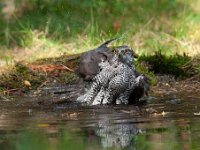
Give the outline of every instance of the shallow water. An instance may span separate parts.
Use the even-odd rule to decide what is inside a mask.
[[[39,99],[49,99],[52,97],[38,98],[31,97],[21,98],[16,98],[10,101],[0,101],[0,150],[26,150],[33,149],[62,150],[90,149],[88,150],[99,149],[167,149],[200,149],[200,113],[200,98],[199,94],[183,93],[170,94],[166,95],[155,95],[148,98],[148,103],[141,106],[129,106],[125,105],[109,106],[82,106],[72,103],[59,105],[47,106],[48,107],[33,105],[29,101],[33,102]]]

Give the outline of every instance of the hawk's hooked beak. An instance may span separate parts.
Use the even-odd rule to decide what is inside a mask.
[[[133,56],[134,58],[138,58],[140,56],[133,51]]]

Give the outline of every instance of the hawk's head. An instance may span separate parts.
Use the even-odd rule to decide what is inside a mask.
[[[119,46],[114,48],[114,53],[118,56],[119,60],[120,61],[130,66],[132,66],[134,61],[134,57],[136,58],[137,56],[134,52],[132,48],[128,46],[122,45],[124,46]]]

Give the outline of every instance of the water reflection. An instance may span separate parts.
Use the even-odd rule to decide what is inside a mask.
[[[114,147],[119,149],[121,148],[130,147],[134,147],[134,136],[135,136],[142,131],[141,130],[137,128],[136,124],[128,122],[130,121],[124,118],[127,118],[127,114],[124,114],[118,115],[121,114],[114,109],[110,108],[107,112],[107,114],[105,110],[103,114],[100,113],[97,117],[97,120],[94,131],[97,136],[101,138],[100,139],[101,143],[104,148],[110,148]],[[134,119],[135,118],[131,118],[132,122]],[[112,114],[109,113],[112,111]]]
[[[131,124],[117,124],[113,125],[108,122],[104,121],[106,122],[100,122],[98,131],[97,129],[96,131],[97,135],[101,137],[101,143],[104,148],[110,148],[114,147],[118,148],[133,147],[134,147],[134,142],[133,140],[134,136],[138,134],[139,132],[138,128],[135,125]]]
[[[91,150],[95,149],[99,150],[104,149],[185,149],[198,149],[200,137],[200,128],[199,126],[200,120],[199,116],[195,116],[193,113],[199,111],[200,101],[199,97],[191,99],[192,103],[186,98],[181,97],[181,102],[176,104],[167,102],[172,98],[168,97],[164,97],[156,99],[150,103],[141,107],[123,105],[113,106],[104,106],[84,107],[71,104],[54,106],[46,108],[42,107],[38,107],[24,106],[12,104],[6,105],[1,105],[0,116],[0,150],[44,149],[63,150],[71,149]]]

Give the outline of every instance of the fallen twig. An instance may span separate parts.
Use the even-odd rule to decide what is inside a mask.
[[[73,72],[75,71],[66,66],[62,64],[62,66],[66,69],[71,72]]]

